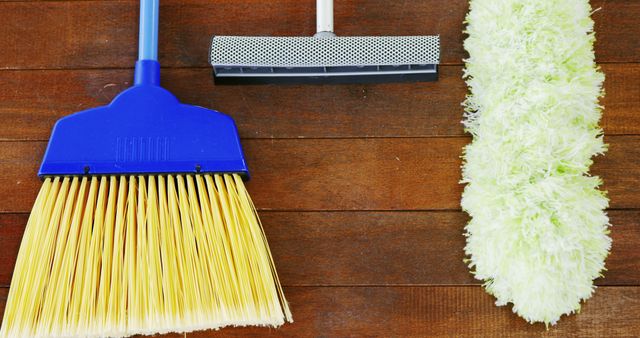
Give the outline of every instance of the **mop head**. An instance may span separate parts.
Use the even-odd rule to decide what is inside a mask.
[[[466,227],[468,263],[476,279],[483,280],[486,290],[497,298],[496,305],[513,304],[513,311],[531,323],[555,324],[562,315],[579,311],[581,301],[589,298],[594,290],[593,280],[601,276],[611,243],[608,233],[608,219],[604,211],[609,204],[604,192],[597,190],[602,180],[589,174],[592,157],[607,150],[598,124],[602,113],[597,99],[602,95],[603,74],[599,72],[594,61],[592,12],[588,0],[472,0],[467,18],[468,37],[464,45],[470,56],[466,61],[465,77],[471,92],[464,104],[466,109],[464,125],[474,140],[464,151],[463,180],[466,185],[461,206],[472,218]]]
[[[123,336],[214,329],[229,325],[249,325],[278,326],[291,319],[258,217],[240,176],[236,174],[205,175],[95,176],[45,178],[27,225],[12,282],[0,333],[0,337],[62,337]]]

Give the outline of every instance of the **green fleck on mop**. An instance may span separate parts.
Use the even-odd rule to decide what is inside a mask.
[[[466,227],[468,264],[476,278],[483,281],[487,292],[495,296],[497,306],[513,303],[513,311],[531,323],[555,324],[562,315],[579,311],[581,301],[589,298],[594,291],[593,280],[601,276],[611,244],[608,217],[604,211],[609,204],[605,193],[599,190],[602,180],[589,174],[592,157],[607,150],[598,124],[602,114],[598,99],[602,94],[603,75],[595,65],[593,47],[594,40],[592,10],[587,0],[472,0],[467,18],[467,38],[464,45],[469,54],[464,76],[471,91],[465,102],[465,127],[474,139],[465,149],[462,182],[466,184],[461,206],[472,218]]]

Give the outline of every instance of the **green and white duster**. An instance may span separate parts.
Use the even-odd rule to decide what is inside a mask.
[[[484,281],[485,289],[497,298],[497,305],[513,304],[513,311],[528,321],[554,324],[562,315],[578,311],[582,300],[589,298],[594,290],[593,280],[601,276],[611,243],[608,233],[609,222],[605,210],[609,201],[599,187],[601,180],[589,174],[592,157],[607,150],[598,124],[602,113],[597,99],[602,95],[603,76],[594,62],[592,10],[587,0],[471,0],[467,23],[468,36],[464,45],[469,54],[464,75],[471,92],[464,103],[466,110],[464,124],[474,141],[464,151],[463,180],[466,185],[461,206],[472,218],[466,227],[468,264],[476,278]]]

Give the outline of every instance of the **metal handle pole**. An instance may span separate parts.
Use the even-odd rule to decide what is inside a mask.
[[[317,24],[317,32],[316,36],[319,37],[330,35],[328,36],[334,36],[333,32],[334,28],[333,11],[333,0],[317,0],[316,4]]]

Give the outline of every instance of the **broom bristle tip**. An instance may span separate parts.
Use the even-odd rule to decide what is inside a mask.
[[[240,175],[236,174],[141,175],[102,176],[47,177],[36,200],[26,228],[13,277],[0,333],[0,337],[33,336],[123,336],[214,329],[229,326],[261,325],[277,327],[292,318],[280,285],[262,226]]]

